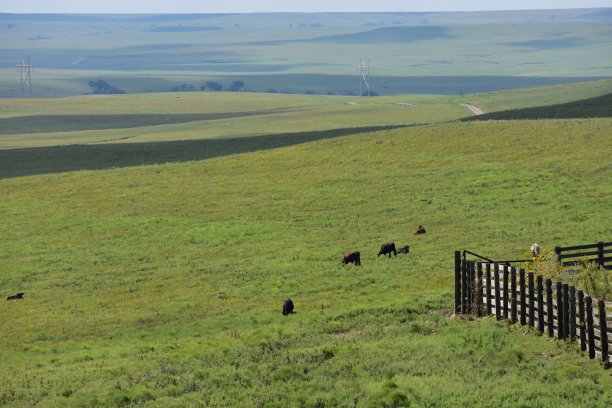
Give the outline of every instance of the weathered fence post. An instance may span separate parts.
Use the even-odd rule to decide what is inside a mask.
[[[503,318],[508,321],[509,309],[508,311],[509,299],[509,283],[508,285],[509,277],[509,273],[508,269],[506,265],[503,265],[503,308],[502,306]]]
[[[576,290],[574,286],[569,287],[569,325],[570,337],[571,341],[575,341],[576,337],[576,299],[575,294],[576,296]]]
[[[592,298],[588,295],[585,300],[586,300],[586,314],[587,332],[588,344],[589,358],[594,359],[595,357],[595,343],[594,332],[593,319],[592,302]]]
[[[609,354],[608,349],[608,342],[607,325],[606,318],[605,303],[603,300],[599,300],[598,304],[599,312],[599,318],[600,338],[602,353],[602,362],[607,363]]]
[[[455,251],[455,291],[454,306],[454,310],[456,314],[461,312],[461,255],[460,251]]]
[[[461,304],[462,302],[461,310],[463,314],[467,313],[468,308],[467,307],[468,298],[467,297],[467,287],[468,283],[467,274],[467,261],[464,259],[462,259],[461,266],[461,271],[462,287],[461,294],[462,292]]]
[[[604,243],[602,242],[598,242],[598,264],[600,267],[604,267]]]
[[[554,325],[553,304],[552,287],[552,283],[551,279],[546,279],[546,286],[547,308],[547,323],[548,333],[549,337],[554,337]]]
[[[490,263],[487,263],[485,272],[486,274],[486,289],[487,293],[486,298],[486,311],[487,315],[488,315],[492,314],[491,295],[491,289],[492,291],[491,282],[491,272]]]
[[[472,310],[472,301],[473,303],[472,294],[473,279],[472,266],[472,262],[468,261],[466,265],[467,267],[467,272],[466,270],[467,278],[467,290],[466,294],[467,300],[467,313],[470,314]]]
[[[584,297],[584,293],[581,289],[578,292],[578,307],[579,319],[580,323],[579,324],[580,342],[581,350],[584,351],[587,349],[586,342],[586,329],[585,312]]]
[[[569,337],[570,328],[569,325],[570,318],[569,313],[569,284],[563,284],[563,338],[566,339]]]
[[[470,264],[469,272],[470,274],[470,282],[471,290],[470,288],[471,302],[471,313],[477,313],[476,306],[477,306],[476,297],[477,292],[476,277],[476,269],[475,264],[477,263],[473,260]]]
[[[538,328],[541,334],[544,332],[544,312],[543,289],[543,278],[540,274],[537,277],[537,290],[538,312]]]
[[[563,339],[564,330],[563,303],[563,286],[561,282],[557,282],[556,285],[557,310],[557,339]]]
[[[517,295],[516,272],[516,268],[512,267],[510,271],[510,275],[511,307],[511,316],[510,318],[512,323],[517,323]]]
[[[477,266],[477,283],[478,281],[477,288],[477,314],[478,316],[482,316],[484,311],[483,304],[483,276],[482,263],[478,261]]]
[[[528,288],[529,292],[528,296],[529,304],[529,318],[528,323],[530,327],[535,327],[535,315],[534,282],[534,276],[533,272],[528,272]]]
[[[522,269],[520,269],[519,273],[520,307],[520,324],[525,326],[526,322],[526,313],[525,280],[525,271]]]
[[[555,247],[554,250],[557,262],[560,262],[561,248],[559,247]]]
[[[494,263],[494,280],[495,294],[494,292],[495,300],[495,308],[496,320],[501,320],[501,309],[500,290],[499,269],[499,265],[496,263]]]

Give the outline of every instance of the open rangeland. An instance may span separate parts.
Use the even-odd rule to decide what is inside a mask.
[[[587,359],[576,345],[539,336],[532,331],[488,318],[471,320],[453,317],[453,250],[472,249],[495,258],[520,256],[534,241],[547,248],[610,239],[612,118],[596,118],[451,122],[426,124],[408,117],[426,100],[411,96],[354,106],[344,99],[331,99],[331,120],[316,105],[326,103],[319,97],[305,97],[295,116],[278,110],[260,115],[231,117],[233,113],[279,109],[263,95],[237,107],[219,100],[218,110],[181,108],[182,100],[149,94],[141,110],[131,107],[128,114],[140,116],[139,127],[129,127],[120,104],[132,104],[131,97],[85,98],[3,104],[2,118],[16,118],[34,114],[65,115],[67,122],[51,119],[48,134],[34,122],[12,121],[13,131],[0,135],[6,157],[18,152],[35,164],[41,149],[86,142],[99,147],[116,145],[105,137],[130,136],[123,144],[152,149],[151,141],[205,140],[210,122],[212,135],[250,138],[249,123],[261,120],[264,135],[299,129],[327,132],[337,128],[396,125],[414,126],[346,134],[294,145],[264,144],[239,155],[236,143],[205,160],[184,153],[167,163],[118,157],[115,166],[63,168],[60,153],[42,169],[33,164],[13,174],[5,165],[0,182],[0,287],[4,296],[25,292],[23,298],[0,305],[0,406],[285,407],[515,406],[611,407],[612,376],[596,361]],[[508,94],[465,97],[489,112],[506,102],[514,109],[531,106]],[[437,104],[449,120],[470,115],[459,99]],[[382,243],[392,241],[411,250],[394,258],[376,257]],[[70,115],[118,115],[107,126],[70,119]],[[164,113],[197,115],[193,121],[158,124]],[[362,266],[341,265],[342,254],[360,250]],[[283,302],[291,297],[296,313],[282,316]],[[416,237],[410,233],[420,224],[428,231]],[[103,150],[85,150],[91,160]],[[586,92],[584,98],[602,95]]]
[[[104,80],[114,87],[129,93],[214,90],[206,85],[211,81],[229,91],[235,81],[242,81],[241,91],[351,95],[360,93],[358,65],[363,57],[369,59],[373,67],[371,79],[372,91],[382,95],[426,93],[454,95],[582,81],[612,76],[610,56],[612,44],[610,29],[612,18],[609,8],[595,9],[425,13],[286,13],[162,15],[94,15],[0,14],[0,98],[22,96],[18,66],[21,61],[33,64],[32,93],[34,97],[72,96],[96,92],[88,83]]]

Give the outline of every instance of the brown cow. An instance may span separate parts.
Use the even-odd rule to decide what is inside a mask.
[[[342,261],[342,264],[347,264],[352,262],[357,266],[361,265],[360,258],[360,252],[358,251],[352,251],[354,252],[349,252],[344,254]]]
[[[426,233],[426,232],[425,228],[421,225],[420,225],[413,231],[413,235],[422,234]]]

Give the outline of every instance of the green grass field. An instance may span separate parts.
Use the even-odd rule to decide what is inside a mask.
[[[456,122],[469,114],[460,98],[408,96],[385,99],[361,99],[271,95],[190,95],[188,101],[162,94],[0,102],[2,130],[2,164],[16,156],[31,164],[15,174],[6,164],[0,180],[0,287],[4,296],[25,291],[24,300],[3,303],[0,309],[0,404],[5,406],[280,407],[520,406],[605,407],[612,405],[612,376],[596,361],[588,359],[574,344],[556,341],[490,318],[476,320],[453,317],[453,250],[470,249],[494,258],[519,257],[535,241],[546,247],[610,240],[612,118],[549,119]],[[575,88],[539,89],[537,101],[511,92],[465,97],[488,111],[507,105],[515,109],[604,96],[608,81]],[[82,163],[99,160],[103,169],[63,168],[62,155],[79,147]],[[133,135],[112,153],[125,152],[110,169],[103,151],[118,144],[104,141],[99,132],[114,136]],[[391,259],[376,256],[381,244],[389,241],[411,246],[410,254]],[[242,151],[237,139],[250,140],[247,129],[260,118],[264,139]],[[363,266],[340,266],[341,255],[348,250],[361,250]],[[114,115],[106,129],[98,129],[104,121],[81,121],[71,115]],[[147,160],[147,152],[161,155],[165,151],[179,150],[172,162]],[[47,150],[58,149],[45,168],[28,173]],[[280,307],[287,297],[294,299],[297,314],[283,318]],[[197,120],[158,125],[168,115],[194,115]],[[206,155],[206,143],[234,138],[234,144],[217,145],[217,154]],[[47,115],[49,123],[17,120],[27,115]],[[412,125],[369,132],[364,126]],[[284,139],[303,125],[310,135]],[[411,230],[421,223],[429,233],[412,237]],[[131,123],[135,114],[143,127],[117,128]],[[140,146],[140,159],[133,160],[131,146]],[[68,147],[85,139],[95,144]],[[228,115],[218,119],[198,115]],[[269,112],[248,116],[242,112]]]

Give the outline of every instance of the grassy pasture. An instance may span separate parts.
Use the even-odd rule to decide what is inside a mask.
[[[602,96],[555,105],[532,108],[517,109],[486,114],[473,118],[467,120],[489,120],[494,119],[498,120],[511,119],[534,119],[569,118],[610,117],[612,103],[612,94],[607,94]]]
[[[535,87],[505,91],[467,95],[462,100],[468,103],[472,103],[483,108],[487,112],[501,112],[511,110],[541,108],[545,109],[550,106],[568,103],[568,107],[584,101],[594,100],[599,97],[604,97],[612,92],[612,80],[606,80],[586,82],[575,84],[566,84],[558,86]],[[599,103],[585,109],[585,114],[609,117],[608,103],[605,98]],[[576,118],[581,116],[567,116]],[[603,107],[604,111],[600,112]]]
[[[518,257],[534,240],[547,247],[607,239],[610,235],[610,165],[612,118],[597,119],[447,123],[386,130],[213,159],[103,170],[0,179],[0,257],[3,267],[0,284],[6,294],[24,290],[26,299],[0,306],[0,402],[7,406],[216,406],[274,407],[393,406],[578,406],[609,407],[612,403],[612,376],[597,363],[581,355],[576,348],[491,319],[464,321],[448,316],[452,305],[452,250],[467,248],[494,257]],[[379,245],[390,240],[411,246],[411,254],[395,259],[376,258]],[[354,249],[362,250],[363,267],[340,266],[341,253]],[[297,314],[285,318],[279,314],[284,298],[294,298]],[[410,230],[421,223],[430,231],[425,236],[411,237]]]
[[[422,95],[375,98],[364,98],[328,96],[304,96],[240,93],[169,93],[139,95],[80,97],[60,99],[0,100],[0,148],[27,148],[70,144],[101,143],[150,142],[247,137],[378,126],[410,125],[457,119],[470,112],[459,104],[456,98]]]
[[[474,103],[488,112],[516,107],[529,107],[524,110],[511,110],[487,114],[477,119],[486,120],[497,114],[500,118],[546,117],[609,117],[611,106],[607,93],[612,92],[612,81],[606,80],[586,83],[469,95],[462,98],[421,95],[407,95],[396,97],[365,98],[224,93],[160,94],[82,97],[53,100],[41,99],[0,101],[0,161],[0,178],[88,169],[99,169],[196,160],[267,149],[383,129],[471,117],[468,110],[461,103]],[[555,102],[566,102],[561,107],[555,106]]]

